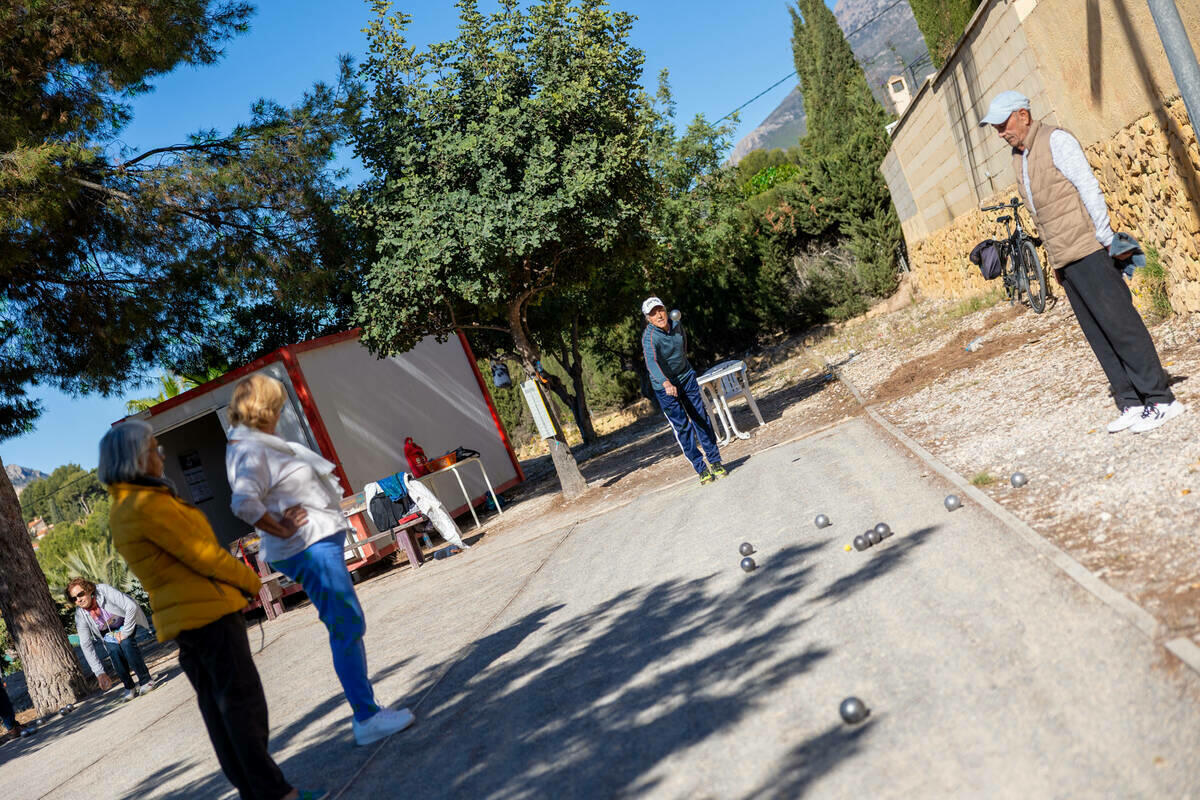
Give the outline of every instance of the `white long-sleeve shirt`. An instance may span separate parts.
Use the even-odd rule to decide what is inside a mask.
[[[1050,135],[1050,148],[1054,166],[1074,185],[1093,223],[1097,241],[1106,248],[1110,246],[1114,235],[1111,226],[1106,204],[1097,180],[1079,142],[1067,131],[1055,128]],[[1036,215],[1028,170],[1028,147],[1022,153],[1022,176],[1030,211]]]
[[[252,525],[267,512],[279,518],[287,508],[297,505],[304,506],[309,520],[290,537],[281,538],[260,530],[262,555],[267,562],[280,560],[297,554],[316,542],[350,527],[331,488],[309,463],[277,446],[265,444],[267,434],[236,428],[230,432],[231,439],[226,450],[227,475],[232,492],[231,509],[237,517]]]

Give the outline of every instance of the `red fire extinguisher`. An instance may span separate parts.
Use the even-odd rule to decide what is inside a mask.
[[[411,437],[406,437],[404,446],[405,454],[412,473],[413,477],[420,477],[428,473],[427,460],[426,456],[423,450]]]

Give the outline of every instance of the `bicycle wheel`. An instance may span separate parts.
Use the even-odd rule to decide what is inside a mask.
[[[1020,245],[1020,268],[1023,273],[1031,309],[1036,313],[1042,313],[1045,308],[1047,292],[1047,286],[1045,274],[1033,243],[1026,238]]]

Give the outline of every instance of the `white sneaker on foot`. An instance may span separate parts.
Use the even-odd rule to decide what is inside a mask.
[[[383,709],[362,723],[355,719],[352,723],[353,731],[357,745],[363,746],[387,737],[408,727],[416,720],[410,709],[405,708],[399,710]]]
[[[1111,422],[1107,425],[1107,432],[1112,433],[1119,432],[1129,428],[1140,421],[1145,407],[1140,405],[1122,407],[1120,416],[1115,420]]]
[[[1182,414],[1187,408],[1177,400],[1170,403],[1156,403],[1145,406],[1140,419],[1130,428],[1131,432],[1138,433],[1150,431],[1160,426],[1172,418]]]
[[[124,691],[123,696],[123,700],[128,701],[133,700],[137,695],[137,689],[129,689]]]
[[[157,684],[153,678],[148,681],[138,685],[137,690],[139,695],[143,695],[155,689]]]

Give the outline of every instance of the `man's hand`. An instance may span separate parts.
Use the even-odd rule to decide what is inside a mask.
[[[663,387],[665,393],[672,397],[678,397],[678,391],[676,387],[669,381],[664,380]]]
[[[116,640],[119,645],[122,641],[122,632],[118,629],[114,634]]]
[[[1115,260],[1122,261],[1127,261],[1133,256],[1133,252],[1134,251],[1130,250],[1123,253],[1116,255],[1112,256]]]
[[[96,677],[101,690],[106,692],[112,685],[112,679],[105,673],[99,673]]]

